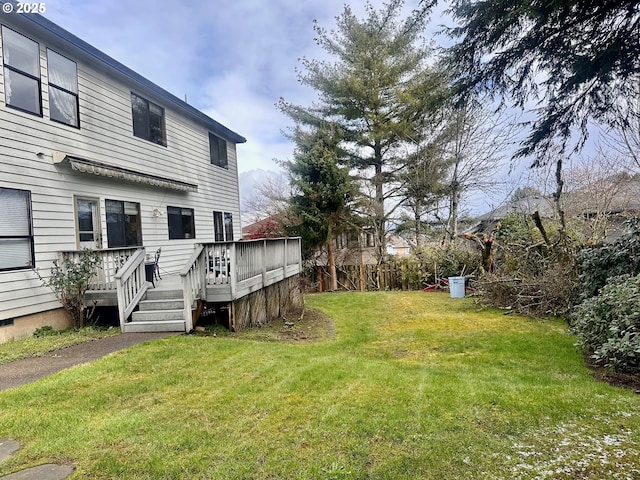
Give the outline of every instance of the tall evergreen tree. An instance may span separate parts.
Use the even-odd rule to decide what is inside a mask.
[[[348,215],[347,203],[351,197],[352,190],[348,169],[339,165],[341,136],[338,127],[328,124],[323,124],[316,128],[304,129],[297,125],[290,137],[296,143],[292,160],[281,163],[288,172],[291,184],[294,193],[290,201],[291,207],[298,220],[295,225],[289,227],[290,233],[302,237],[304,250],[307,255],[320,247],[326,246],[328,264],[332,290],[337,290],[337,281],[335,257],[335,236]]]
[[[332,57],[334,61],[302,60],[304,71],[299,74],[299,81],[319,92],[319,102],[308,107],[291,104],[281,99],[279,108],[297,122],[317,125],[324,119],[340,124],[344,137],[343,145],[348,153],[348,165],[358,171],[370,198],[372,224],[376,232],[377,255],[380,262],[384,258],[385,250],[386,223],[393,207],[387,204],[398,195],[398,173],[404,168],[406,161],[406,149],[403,145],[411,142],[423,133],[426,119],[444,93],[441,79],[427,64],[431,50],[423,44],[420,36],[425,26],[426,12],[414,12],[404,20],[399,19],[403,4],[402,0],[392,0],[378,12],[367,2],[367,17],[360,21],[347,5],[337,20],[336,30],[328,31],[316,24],[317,43]]]
[[[638,98],[637,82],[640,77],[640,3],[636,0],[519,0],[452,0],[450,10],[459,26],[448,30],[457,43],[449,49],[450,64],[458,74],[457,86],[460,91],[481,90],[507,96],[523,109],[535,101],[537,118],[532,126],[531,132],[518,153],[522,156],[536,154],[535,166],[548,160],[547,152],[554,151],[554,145],[559,145],[564,149],[577,128],[580,133],[575,149],[581,148],[588,134],[589,121],[594,121],[614,125],[620,120],[619,99]],[[430,9],[434,1],[422,0],[425,10]],[[621,119],[624,125],[629,119]]]

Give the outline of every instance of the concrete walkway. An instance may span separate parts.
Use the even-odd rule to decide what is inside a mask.
[[[64,480],[76,469],[69,465],[44,464],[32,468],[24,469],[14,473],[0,477],[0,480]],[[15,441],[8,439],[0,439],[0,462],[4,461],[19,449],[20,445]]]
[[[24,359],[5,364],[0,366],[0,391],[20,386],[29,383],[67,368],[101,358],[113,352],[125,349],[140,343],[160,339],[177,333],[161,332],[159,333],[125,333],[110,337],[98,339],[46,353],[44,356]],[[0,477],[0,480],[63,480],[73,473],[75,467],[68,465],[44,464]],[[0,462],[4,461],[20,448],[19,442],[9,439],[0,439]]]

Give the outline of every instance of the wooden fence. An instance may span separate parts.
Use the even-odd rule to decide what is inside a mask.
[[[337,271],[338,290],[361,291],[394,290],[408,290],[408,285],[402,279],[402,266],[394,264],[384,264],[380,265],[345,265],[336,267]],[[316,292],[324,292],[330,290],[330,280],[327,267],[318,266],[307,278],[309,290]]]

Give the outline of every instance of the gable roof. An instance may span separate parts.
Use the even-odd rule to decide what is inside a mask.
[[[486,213],[476,217],[476,220],[483,221],[500,220],[510,214],[530,214],[535,211],[539,211],[542,217],[553,216],[553,199],[539,194],[532,194],[516,200],[507,201],[502,205]]]
[[[0,1],[0,4],[11,3],[14,7],[14,12],[11,16],[17,16],[31,25],[54,36],[81,51],[99,63],[129,79],[135,84],[154,93],[187,116],[206,126],[212,132],[234,143],[246,143],[246,138],[229,129],[179,98],[124,65],[41,15],[35,13],[23,14],[15,13],[17,2],[12,1]]]

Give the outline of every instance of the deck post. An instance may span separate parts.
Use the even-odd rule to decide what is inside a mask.
[[[121,331],[124,332],[125,322],[126,324],[125,311],[125,307],[126,303],[123,285],[122,286],[122,282],[116,282],[117,301],[118,311],[119,318]]]
[[[192,317],[191,304],[193,300],[191,297],[192,286],[191,283],[191,275],[182,276],[183,292],[183,300],[184,304],[183,309],[183,315],[185,322],[185,329],[186,333],[190,333],[193,327],[192,322]]]
[[[262,243],[262,288],[265,288],[266,284],[267,268],[266,261],[267,263],[267,240],[263,238]]]
[[[206,249],[203,249],[203,251],[199,258],[197,275],[199,276],[200,294],[200,300],[206,300],[206,281],[208,262],[208,258]]]
[[[284,238],[283,261],[283,278],[287,278],[287,246],[288,248],[287,242],[287,238]]]
[[[232,266],[229,273],[230,277],[230,291],[232,300],[235,300],[237,288],[237,272],[236,249],[236,243],[232,242],[230,245],[230,252],[229,254],[231,266]]]

